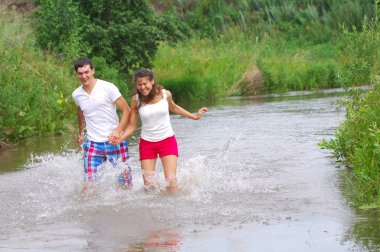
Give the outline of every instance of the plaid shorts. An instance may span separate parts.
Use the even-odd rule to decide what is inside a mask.
[[[104,163],[108,160],[115,168],[119,161],[126,162],[129,157],[128,154],[128,145],[126,139],[118,145],[112,145],[107,142],[94,142],[87,139],[82,145],[84,152],[84,180],[93,182],[97,180],[99,175],[98,174],[98,167]]]

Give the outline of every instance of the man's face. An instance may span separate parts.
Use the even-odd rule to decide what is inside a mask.
[[[93,83],[94,77],[93,78],[94,73],[94,69],[91,69],[90,65],[86,65],[82,67],[80,67],[78,68],[76,73],[78,78],[79,78],[83,86],[87,86]]]

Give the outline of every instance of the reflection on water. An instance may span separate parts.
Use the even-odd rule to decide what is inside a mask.
[[[273,102],[303,100],[315,99],[336,97],[338,98],[346,96],[344,90],[339,88],[340,89],[333,89],[313,91],[305,91],[299,92],[297,91],[285,93],[281,93],[277,94],[275,93],[259,95],[251,96],[239,97],[241,96],[235,97],[230,97],[223,99],[211,101],[209,106],[240,106],[248,104],[258,104],[266,102]],[[204,104],[200,103],[200,104],[193,103],[185,107],[191,110],[195,111]]]
[[[141,252],[145,251],[156,252],[174,252],[180,250],[181,242],[181,236],[178,232],[170,230],[153,230],[155,231],[150,231],[144,240],[130,245],[127,250],[122,250],[119,252]]]
[[[0,170],[0,251],[176,251],[250,251],[254,248],[264,251],[306,251],[364,251],[379,248],[377,221],[369,218],[370,212],[354,213],[343,198],[339,186],[339,171],[329,153],[316,146],[322,139],[332,137],[335,128],[344,117],[343,112],[335,109],[342,93],[317,92],[303,92],[255,97],[236,97],[215,102],[202,120],[196,121],[188,120],[176,115],[171,116],[180,151],[178,174],[180,193],[173,197],[159,191],[148,193],[144,192],[138,157],[137,136],[132,139],[129,147],[134,185],[132,190],[121,190],[116,183],[121,167],[115,168],[107,163],[95,194],[85,196],[80,193],[82,186],[82,154],[75,146],[74,139],[68,136],[31,139],[19,145],[18,149],[1,153]],[[157,183],[164,183],[162,166],[158,165]]]
[[[75,148],[75,137],[68,135],[61,135],[63,136],[51,137],[36,137],[27,139],[19,142],[16,146],[16,148],[8,149],[4,151],[0,151],[0,174],[7,172],[19,170],[23,170],[26,163],[35,162],[35,157],[37,158],[45,154],[49,153],[52,155],[64,152],[68,149],[72,149]]]
[[[380,251],[380,209],[369,209],[365,210],[356,210],[356,217],[354,222],[350,228],[347,234],[347,240],[354,240],[357,247],[365,251]]]

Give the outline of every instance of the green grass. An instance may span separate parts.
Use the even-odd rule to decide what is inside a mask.
[[[262,74],[264,85],[261,92],[283,92],[293,90],[306,90],[336,87],[340,86],[337,76],[342,63],[341,52],[337,45],[330,43],[321,44],[301,45],[299,41],[290,42],[283,40],[276,41],[269,39],[260,40],[259,38],[246,36],[234,32],[218,39],[194,39],[190,41],[178,44],[175,48],[164,43],[160,45],[157,56],[154,62],[154,69],[160,82],[169,87],[177,86],[178,94],[183,95],[180,99],[184,99],[197,97],[210,99],[221,96],[236,95],[246,95],[247,89],[236,90],[236,86],[241,83],[245,74],[253,69],[258,69]],[[190,87],[193,97],[189,93]]]
[[[203,39],[205,40],[192,40],[179,44],[174,48],[165,43],[160,45],[154,64],[154,69],[156,73],[158,81],[163,85],[169,87],[177,86],[175,92],[179,100],[185,100],[191,96],[201,99],[213,99],[217,97],[226,95],[232,84],[240,80],[242,76],[249,66],[254,63],[254,52],[249,53],[237,44],[232,42],[224,44],[211,40]],[[192,95],[186,90],[191,89]]]

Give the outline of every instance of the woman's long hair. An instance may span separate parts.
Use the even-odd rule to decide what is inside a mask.
[[[152,89],[147,96],[143,96],[138,90],[136,84],[135,87],[135,94],[138,94],[138,105],[137,109],[139,109],[142,105],[147,104],[153,100],[158,93],[161,93],[162,88],[163,87],[157,84],[156,83],[156,82],[153,71],[149,69],[143,68],[136,70],[134,74],[134,77],[135,85],[138,78],[148,77],[149,81],[154,81],[153,86],[152,84]]]

